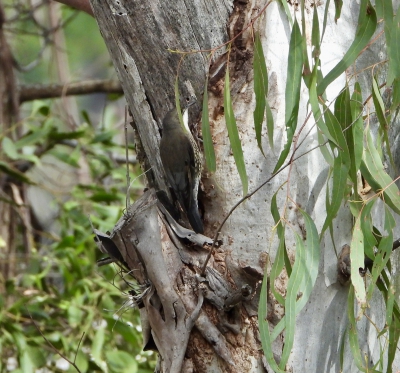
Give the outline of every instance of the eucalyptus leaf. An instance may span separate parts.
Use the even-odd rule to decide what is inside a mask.
[[[357,300],[361,307],[364,307],[366,304],[366,292],[363,280],[359,272],[359,268],[364,268],[364,236],[361,228],[360,215],[356,220],[353,230],[353,234],[350,246],[351,248],[350,252],[351,272],[351,280]]]
[[[265,157],[262,145],[262,126],[264,119],[267,101],[268,85],[268,77],[263,50],[259,33],[255,33],[254,52],[253,66],[254,74],[254,88],[256,103],[253,115],[254,117],[254,123],[257,143],[259,148],[264,156]]]
[[[224,98],[225,118],[231,147],[237,168],[241,179],[243,191],[243,196],[247,194],[248,190],[248,179],[246,171],[243,152],[240,140],[232,103],[231,99],[230,88],[229,69],[227,66],[225,77]]]
[[[4,137],[2,141],[2,149],[4,152],[10,159],[15,160],[19,159],[19,155],[20,156],[17,151],[17,149],[14,143],[10,138],[6,137]]]
[[[268,312],[267,307],[267,293],[268,291],[267,286],[268,276],[265,272],[260,292],[260,296],[258,312],[258,320],[260,335],[261,342],[265,358],[275,373],[285,373],[285,371],[280,368],[275,360],[272,349],[272,343],[273,339],[271,339],[267,317]]]
[[[360,169],[364,177],[376,193],[383,193],[385,203],[389,206],[398,214],[400,214],[400,197],[398,188],[391,178],[385,171],[379,154],[373,142],[373,140],[368,128],[365,130],[366,146],[364,149],[363,156]]]
[[[348,300],[347,313],[350,326],[348,330],[349,332],[349,342],[351,351],[357,367],[362,373],[367,371],[364,365],[363,359],[361,355],[361,351],[358,340],[358,332],[357,325],[354,313],[354,299],[355,291],[353,286],[351,284],[348,295]]]
[[[298,113],[299,107],[301,82],[303,67],[303,51],[302,46],[303,40],[297,20],[295,19],[292,30],[289,46],[289,50],[287,74],[287,78],[285,92],[285,126],[287,139],[273,172],[274,173],[282,166],[288,155],[292,144],[293,137],[297,127]]]
[[[208,76],[205,81],[204,90],[203,100],[202,115],[202,131],[204,151],[207,169],[209,172],[214,173],[216,170],[216,161],[215,154],[211,132],[209,119],[208,102]]]
[[[369,42],[376,29],[377,21],[376,12],[368,0],[361,0],[360,11],[358,21],[358,26],[355,38],[349,49],[339,63],[329,72],[318,86],[317,92],[320,97],[323,94],[328,86],[342,74],[346,69],[352,65],[361,52]]]

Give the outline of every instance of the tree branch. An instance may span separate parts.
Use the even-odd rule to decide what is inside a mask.
[[[72,7],[79,10],[83,11],[92,16],[94,16],[92,8],[89,0],[56,0],[56,1]]]
[[[36,85],[29,86],[21,85],[19,91],[19,98],[21,103],[38,99],[58,98],[63,96],[76,95],[81,95],[95,93],[112,93],[123,94],[122,88],[118,80],[88,80],[87,81],[77,82],[66,84]]]

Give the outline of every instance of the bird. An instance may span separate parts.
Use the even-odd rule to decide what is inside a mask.
[[[203,233],[204,229],[202,221],[199,213],[197,200],[199,184],[202,170],[202,155],[188,127],[188,109],[184,109],[183,118],[184,126],[181,125],[176,107],[175,107],[165,115],[163,122],[162,137],[160,143],[160,155],[167,181],[180,205],[187,217],[191,226],[196,233]]]

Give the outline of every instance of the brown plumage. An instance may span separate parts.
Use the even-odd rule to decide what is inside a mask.
[[[163,121],[163,129],[162,138],[160,144],[160,154],[164,169],[168,182],[174,193],[181,207],[185,212],[194,231],[201,233],[204,231],[202,222],[199,214],[197,201],[198,187],[201,175],[202,164],[200,152],[190,132],[183,128],[180,124],[176,108],[167,113]]]

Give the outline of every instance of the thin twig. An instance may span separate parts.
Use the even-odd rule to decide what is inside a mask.
[[[123,94],[122,88],[120,82],[116,80],[86,80],[88,81],[74,82],[63,84],[39,85],[30,86],[22,85],[19,89],[20,96],[19,97],[21,103],[38,99],[59,98],[63,95],[65,96],[90,94],[95,93],[108,93]]]
[[[78,373],[82,373],[78,367],[75,362],[78,350],[81,343],[85,334],[85,331],[83,334],[81,338],[80,339],[77,350],[75,354],[74,363],[70,360],[57,349],[45,336],[33,318],[27,307],[25,307],[29,315],[31,320],[33,323],[35,327],[41,335],[42,337],[55,353],[72,365],[76,370]]]
[[[292,163],[290,162],[294,162],[305,155],[316,149],[326,145],[328,142],[328,140],[324,143],[316,146],[303,153],[297,157],[292,159],[289,161],[277,171],[269,177],[266,181],[261,184],[253,191],[249,193],[238,201],[231,209],[226,216],[222,222],[219,226],[216,233],[210,250],[208,253],[205,261],[202,268],[201,273],[203,275],[205,274],[205,270],[207,266],[208,262],[212,255],[221,230],[224,225],[228,219],[240,204],[251,197],[257,192],[264,186],[270,182],[274,177],[280,173]]]

